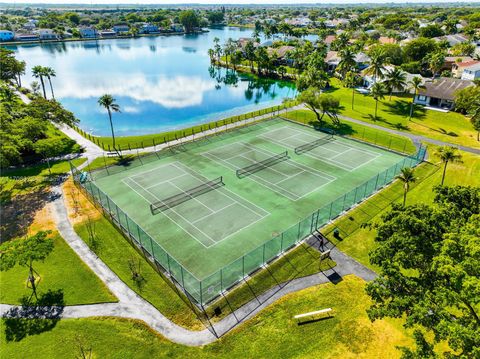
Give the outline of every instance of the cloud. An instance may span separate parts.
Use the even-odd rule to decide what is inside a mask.
[[[57,84],[56,94],[59,99],[66,98],[84,99],[91,98],[97,98],[107,93],[115,97],[126,96],[140,102],[149,101],[160,105],[166,108],[183,108],[202,104],[204,93],[215,89],[215,84],[213,80],[206,80],[199,77],[176,76],[172,77],[163,76],[155,77],[147,77],[141,73],[137,73],[126,76],[99,78],[94,81],[75,76],[70,77],[59,86]],[[122,109],[126,112],[139,110],[135,107]]]

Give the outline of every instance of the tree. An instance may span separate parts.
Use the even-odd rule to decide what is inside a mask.
[[[44,139],[40,139],[33,144],[33,148],[35,152],[41,155],[47,162],[48,169],[50,176],[51,174],[50,158],[60,155],[63,151],[62,143],[58,141],[54,138],[46,138]]]
[[[445,62],[445,58],[444,54],[440,52],[436,52],[429,55],[427,59],[428,65],[429,68],[432,73],[432,78],[434,78],[439,71],[443,68]]]
[[[120,109],[119,105],[115,102],[116,100],[111,95],[107,94],[101,96],[98,101],[98,104],[106,109],[109,117],[109,119],[111,130],[113,146],[114,150],[118,152],[116,148],[115,138],[113,125],[112,118],[112,111],[115,112],[121,112]]]
[[[480,86],[470,86],[463,89],[455,93],[455,110],[462,113],[467,115],[470,117],[470,121],[473,127],[477,132],[477,141],[480,140]]]
[[[429,38],[439,37],[444,35],[443,31],[439,25],[434,24],[432,25],[428,25],[420,29],[420,34],[419,32],[420,37]]]
[[[38,299],[37,294],[37,282],[40,276],[33,266],[34,262],[39,261],[43,262],[53,250],[54,246],[53,239],[47,237],[50,232],[48,231],[39,231],[35,235],[22,239],[18,239],[5,242],[0,246],[0,251],[1,255],[0,260],[0,271],[6,271],[14,267],[16,264],[28,267],[29,271],[28,282],[32,290],[32,294]]]
[[[415,182],[416,180],[415,176],[414,175],[414,169],[409,167],[406,167],[401,169],[401,173],[395,177],[403,183],[404,192],[403,199],[403,205],[405,208],[407,195],[410,187],[410,184]]]
[[[300,93],[299,97],[298,95],[298,100],[303,103],[314,113],[316,117],[318,122],[322,123],[322,118],[316,108],[320,108],[319,102],[320,90],[312,87],[307,89]]]
[[[251,72],[253,73],[254,69],[254,61],[256,61],[256,55],[255,46],[252,40],[248,40],[245,46],[244,53],[245,51],[245,58],[249,61],[250,67]]]
[[[406,74],[398,68],[394,66],[394,68],[386,73],[385,78],[384,84],[389,91],[390,99],[389,97],[390,102],[393,93],[395,89],[396,90],[402,93],[407,85],[406,80]]]
[[[19,86],[21,86],[20,79],[20,75],[25,73],[25,61],[18,61],[15,57],[13,51],[4,48],[0,48],[0,79],[9,82],[15,80]]]
[[[353,89],[352,90],[352,99],[351,106],[352,110],[354,109],[355,89],[355,88],[358,83],[359,79],[359,75],[352,71],[348,71],[350,72],[347,72],[343,80],[343,83],[345,87]]]
[[[54,99],[55,98],[54,96],[53,85],[52,87],[51,77],[55,77],[56,75],[55,70],[50,67],[43,67],[43,72],[44,76],[46,76],[49,82],[49,85],[51,89],[52,98]]]
[[[385,65],[387,61],[385,53],[382,48],[378,47],[373,49],[370,53],[370,64],[365,71],[365,74],[374,76],[373,77],[374,82],[377,82],[377,80],[382,78],[385,71]]]
[[[181,11],[179,16],[179,20],[185,29],[186,32],[188,33],[192,32],[195,28],[199,26],[199,19],[196,12],[193,10],[187,10],[185,11]]]
[[[409,116],[409,120],[411,119],[413,115],[414,105],[414,101],[420,89],[424,89],[427,88],[423,85],[423,81],[421,77],[416,76],[414,77],[413,77],[411,81],[408,82],[409,87],[414,91],[413,94],[412,102],[411,103]]]
[[[351,71],[355,71],[356,67],[355,53],[349,48],[344,48],[346,49],[342,49],[339,53],[340,59],[341,59],[336,69],[341,75],[343,79],[347,73]]]
[[[314,87],[310,87],[304,91],[298,96],[298,100],[304,103],[316,116],[318,122],[322,124],[324,115],[326,115],[330,117],[335,125],[339,125],[338,115],[340,108],[340,103],[338,99],[333,96],[329,94],[322,94],[320,90]],[[321,114],[317,111],[320,110]]]
[[[443,187],[447,167],[448,163],[462,162],[461,161],[461,154],[459,153],[457,148],[449,146],[442,146],[437,150],[436,154],[440,157],[441,161],[444,165],[444,166],[442,177],[441,184]]]
[[[37,65],[32,68],[32,73],[35,78],[39,78],[40,80],[41,85],[43,93],[43,96],[46,100],[46,95],[44,79],[45,74],[44,71],[44,67]]]
[[[414,39],[406,44],[403,50],[405,57],[408,62],[415,61],[423,61],[429,54],[438,50],[438,46],[434,40],[426,38],[418,38]]]
[[[319,88],[323,88],[327,87],[329,79],[328,74],[324,71],[315,66],[308,66],[308,68],[298,77],[296,85],[298,90],[302,91],[310,87]]]
[[[480,279],[478,249],[480,245],[480,189],[475,187],[435,187],[434,205],[419,204],[407,206],[394,205],[391,210],[382,216],[380,223],[376,225],[376,248],[370,254],[370,262],[380,267],[379,277],[366,285],[366,290],[373,303],[367,311],[370,320],[392,317],[397,318],[405,317],[404,327],[415,329],[414,335],[417,346],[416,350],[402,348],[405,358],[424,358],[432,356],[434,344],[446,341],[453,353],[445,353],[447,357],[471,358],[478,357],[480,322],[479,317],[480,291]]]
[[[375,102],[375,113],[374,118],[376,121],[377,117],[378,103],[379,100],[384,99],[385,89],[386,91],[384,84],[379,82],[375,82],[370,89],[370,95],[374,98]]]

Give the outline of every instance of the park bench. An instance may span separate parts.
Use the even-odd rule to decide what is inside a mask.
[[[328,314],[329,318],[331,315],[330,315],[333,310],[332,308],[327,308],[320,310],[311,312],[300,314],[294,316],[294,319],[300,319],[308,317],[314,317],[318,315],[324,314]]]

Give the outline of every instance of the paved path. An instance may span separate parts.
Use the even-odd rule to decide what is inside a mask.
[[[177,325],[164,316],[153,306],[138,295],[131,289],[99,258],[89,248],[75,232],[68,218],[63,196],[60,187],[55,187],[54,191],[59,195],[53,202],[54,215],[57,227],[61,235],[74,251],[105,284],[108,288],[118,299],[118,303],[107,303],[86,305],[64,306],[58,315],[63,318],[82,318],[96,316],[109,316],[122,317],[142,320],[155,330],[173,342],[190,346],[199,346],[211,343],[218,339],[207,329],[200,331],[192,331]],[[349,274],[354,274],[368,281],[374,279],[376,274],[335,248],[332,251],[332,259],[337,263],[336,267],[325,273],[320,273],[305,277],[299,278],[273,288],[245,305],[215,324],[215,330],[220,337],[239,324],[236,318],[248,319],[254,316],[263,309],[285,295],[299,290],[330,281],[329,271],[342,277]],[[45,317],[43,313],[51,312],[48,307],[35,311],[30,310],[22,311],[22,307],[0,304],[0,314],[14,316]]]
[[[445,145],[450,146],[456,147],[462,151],[469,152],[475,154],[480,154],[480,149],[459,145],[439,140],[436,140],[425,136],[413,134],[408,132],[401,131],[366,122],[341,115],[337,116],[341,119],[368,127],[373,128],[384,131],[390,133],[403,136],[411,139],[415,145],[419,145],[422,141],[431,143],[436,145],[445,146]]]

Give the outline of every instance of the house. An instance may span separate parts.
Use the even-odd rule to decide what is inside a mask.
[[[118,34],[127,33],[129,30],[129,26],[125,24],[120,24],[118,25],[114,25],[113,27],[113,31]]]
[[[184,30],[183,25],[177,23],[173,23],[175,24],[172,24],[170,28],[171,28],[172,31],[177,32],[183,32]]]
[[[20,41],[38,41],[39,39],[39,35],[34,33],[24,33],[18,34],[19,33],[15,34],[15,40]]]
[[[442,69],[442,70],[446,70],[451,71],[456,64],[470,61],[474,60],[471,57],[467,56],[446,56],[444,59],[444,63]]]
[[[378,40],[380,43],[381,44],[395,44],[397,42],[395,38],[388,37],[382,36],[380,36]]]
[[[472,81],[478,79],[480,79],[480,61],[477,61],[477,63],[464,68],[463,71],[461,78],[463,80],[468,80]]]
[[[38,34],[40,40],[57,40],[58,38],[58,37],[52,29],[45,29],[41,28],[43,29],[37,29],[34,33]]]
[[[36,24],[39,22],[37,20],[29,19],[23,26],[24,29],[31,32],[32,31],[36,28]]]
[[[454,63],[451,68],[452,74],[453,77],[458,78],[462,78],[463,73],[465,68],[467,68],[473,65],[480,63],[480,61],[471,59],[470,60],[459,62]]]
[[[327,46],[329,49],[332,43],[336,38],[336,36],[334,35],[327,35],[325,38],[324,42]]]
[[[438,42],[442,41],[446,41],[448,42],[450,46],[454,46],[454,45],[462,43],[469,42],[469,40],[465,35],[459,34],[450,34],[452,35],[447,35],[439,37],[434,38],[432,39]]]
[[[159,29],[158,26],[151,24],[142,24],[139,30],[139,33],[144,34],[150,34],[159,33]]]
[[[276,59],[275,61],[276,65],[292,65],[293,61],[287,57],[289,52],[294,50],[296,48],[292,46],[281,46],[277,48],[268,48],[268,52],[270,56],[271,56],[275,55]]]
[[[95,28],[91,27],[81,27],[80,29],[79,27],[80,36],[83,38],[96,38],[97,36],[97,31]]]
[[[339,63],[340,63],[341,59],[337,51],[328,51],[324,61],[326,62],[327,66],[327,71],[332,72],[334,72]],[[360,52],[355,55],[355,57],[356,65],[359,70],[363,70],[368,67],[370,62],[370,58],[364,53]]]
[[[103,38],[109,38],[116,37],[118,33],[113,30],[102,30],[98,32],[99,36]]]
[[[6,30],[0,30],[0,41],[12,41],[14,38],[14,33],[12,31]]]
[[[364,53],[362,52],[360,52],[356,54],[355,59],[357,67],[359,70],[363,70],[369,66],[370,62],[370,57]]]
[[[363,73],[362,74],[362,84],[364,88],[369,89],[375,82],[375,80],[372,75],[367,75]],[[411,82],[415,76],[421,79],[423,84],[427,80],[424,78],[419,74],[413,74],[403,71],[402,72],[405,76],[405,81],[407,84]],[[407,88],[402,89],[398,88],[393,90],[394,93],[406,92],[410,92],[411,94],[411,89]],[[394,66],[388,65],[384,67],[386,71],[382,74],[386,75],[386,74],[394,69]],[[377,78],[376,81],[379,82],[384,82],[386,78]]]
[[[416,96],[414,102],[417,104],[433,107],[448,109],[453,109],[456,92],[470,86],[474,85],[473,81],[458,79],[441,77],[432,81],[424,82],[425,89],[420,90]]]

